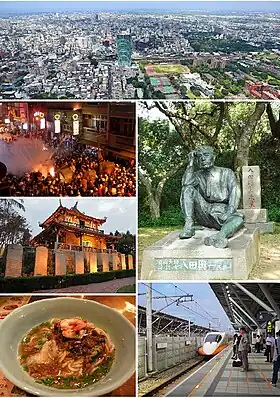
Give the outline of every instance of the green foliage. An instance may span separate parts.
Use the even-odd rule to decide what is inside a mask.
[[[136,275],[136,270],[120,270],[116,271],[112,271],[108,272],[74,275],[52,276],[17,277],[0,277],[0,291],[3,293],[29,293],[38,290],[56,289],[81,285],[86,285],[92,283],[99,283],[121,278],[131,277]]]
[[[127,285],[129,286],[124,286],[118,289],[117,292],[118,293],[135,293],[136,291],[136,285]]]
[[[219,133],[215,135],[222,107],[220,103],[213,103],[209,101],[197,101],[196,103],[183,108],[179,102],[174,103],[167,108],[178,115],[177,124],[182,134],[178,134],[177,130],[171,128],[168,119],[153,120],[141,118],[139,126],[140,130],[139,137],[139,164],[149,178],[154,193],[157,189],[158,184],[167,173],[172,170],[187,157],[188,152],[201,145],[210,145],[215,147],[216,155],[216,162],[218,166],[234,169],[239,135],[246,127],[249,119],[255,109],[256,103],[235,102],[225,105],[226,111],[222,120]],[[279,215],[280,203],[280,141],[272,136],[271,130],[267,114],[264,113],[258,122],[250,143],[249,158],[249,165],[260,165],[261,175],[262,207],[268,209],[270,221],[280,221]],[[150,198],[144,185],[139,178],[139,225],[143,227],[170,226],[183,225],[179,204],[181,187],[181,182],[185,167],[183,167],[173,174],[171,178],[167,178],[163,186],[160,204],[161,217],[156,220],[151,220],[151,210],[149,206]],[[193,119],[198,127],[190,127],[190,123],[183,118],[187,115],[189,119]]]
[[[131,234],[128,230],[125,235],[124,233],[121,238],[116,245],[116,250],[119,252],[127,255],[130,254],[134,256],[135,256],[136,250],[136,236]]]
[[[149,121],[140,117],[139,122],[139,165],[149,176],[153,182],[153,184],[158,184],[162,177],[174,167],[178,163],[183,160],[186,155],[182,140],[175,131],[171,129],[169,122],[166,120],[157,120]]]
[[[280,220],[280,206],[278,207],[272,207],[268,209],[268,219],[271,221],[278,222],[279,224]]]
[[[174,226],[183,225],[184,223],[184,219],[179,206],[175,207],[170,207],[167,209],[162,211],[160,218],[156,219],[152,219],[149,214],[150,213],[145,212],[141,212],[138,219],[138,223],[139,227],[155,227]]]

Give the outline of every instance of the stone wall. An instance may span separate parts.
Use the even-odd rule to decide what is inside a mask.
[[[57,249],[53,251],[43,246],[38,246],[35,250],[35,254],[34,275],[48,275],[48,269],[51,274],[54,270],[54,275],[64,275],[71,273],[82,274],[86,272],[94,273],[99,271],[102,272],[108,272],[111,270],[118,270],[133,269],[134,265],[133,256],[119,253],[99,253],[87,251],[83,252],[79,251],[73,251],[61,249]],[[23,247],[20,245],[9,245],[7,250],[6,269],[5,276],[10,276],[17,277],[22,275],[23,261]],[[51,271],[51,265],[50,260],[53,265],[53,269]],[[52,256],[54,259],[52,262]]]

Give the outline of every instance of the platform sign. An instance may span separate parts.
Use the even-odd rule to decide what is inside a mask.
[[[272,321],[273,316],[272,315],[272,314],[266,311],[263,311],[259,312],[259,313],[257,317],[259,321],[265,322]]]
[[[162,349],[167,348],[167,343],[157,343],[156,346],[157,349]]]
[[[272,321],[268,321],[266,326],[266,330],[268,334],[269,333],[273,334],[274,329]]]

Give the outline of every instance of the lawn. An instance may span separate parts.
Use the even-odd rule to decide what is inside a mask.
[[[129,285],[125,286],[122,287],[117,290],[117,293],[135,293],[136,291],[136,286],[134,283],[133,285]]]
[[[154,67],[156,73],[185,73],[189,72],[189,68],[185,66],[178,64],[171,64],[166,65],[156,64]]]
[[[271,280],[280,279],[280,223],[275,223],[275,233],[261,234],[261,253],[259,266],[254,268],[249,276],[249,279],[262,279]],[[182,229],[181,225],[176,227],[168,227],[146,228],[138,228],[138,253],[139,275],[141,271],[143,251],[157,241],[163,238],[164,236],[173,231]]]
[[[142,263],[143,251],[154,243],[162,238],[169,233],[175,230],[183,228],[180,226],[178,227],[166,227],[144,228],[139,228],[138,231],[138,264],[139,266],[138,270],[140,275]]]

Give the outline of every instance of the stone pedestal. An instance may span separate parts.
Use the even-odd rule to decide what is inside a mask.
[[[48,255],[48,248],[47,248],[43,246],[37,246],[36,249],[35,260],[34,275],[47,275]]]
[[[205,237],[217,233],[217,230],[204,229],[196,231],[195,237],[180,241],[179,236],[180,231],[173,232],[144,251],[141,276],[141,280],[211,280],[234,279],[248,279],[248,276],[253,267],[259,264],[260,248],[260,241],[259,230],[256,228],[244,228],[237,233],[234,237],[230,239],[228,248],[224,249],[218,249],[211,246],[204,245],[204,241]]]
[[[66,273],[66,260],[64,254],[59,252],[56,252],[55,255],[55,275],[65,275]]]
[[[112,253],[111,256],[111,261],[113,265],[113,270],[118,270],[119,258],[119,257],[118,253]]]
[[[108,253],[102,253],[102,268],[103,272],[108,272],[109,270],[109,257]]]
[[[126,269],[126,258],[125,254],[120,254],[121,258],[121,269],[124,270]]]
[[[93,252],[90,252],[89,255],[89,263],[90,273],[98,272],[97,271],[97,253]]]
[[[8,246],[6,262],[6,265],[5,276],[16,277],[18,277],[22,275],[23,250],[22,246],[17,244],[13,244]]]
[[[76,251],[75,254],[75,273],[78,274],[84,274],[84,253],[79,251]]]
[[[242,169],[243,200],[243,206],[244,208],[239,211],[245,215],[245,226],[251,228],[255,227],[259,229],[261,233],[270,232],[274,232],[274,223],[268,221],[267,214],[267,210],[261,208],[261,193],[260,174],[260,170],[259,166],[243,166]]]
[[[133,260],[133,256],[132,255],[128,255],[128,267],[129,269],[133,269],[134,267]]]

